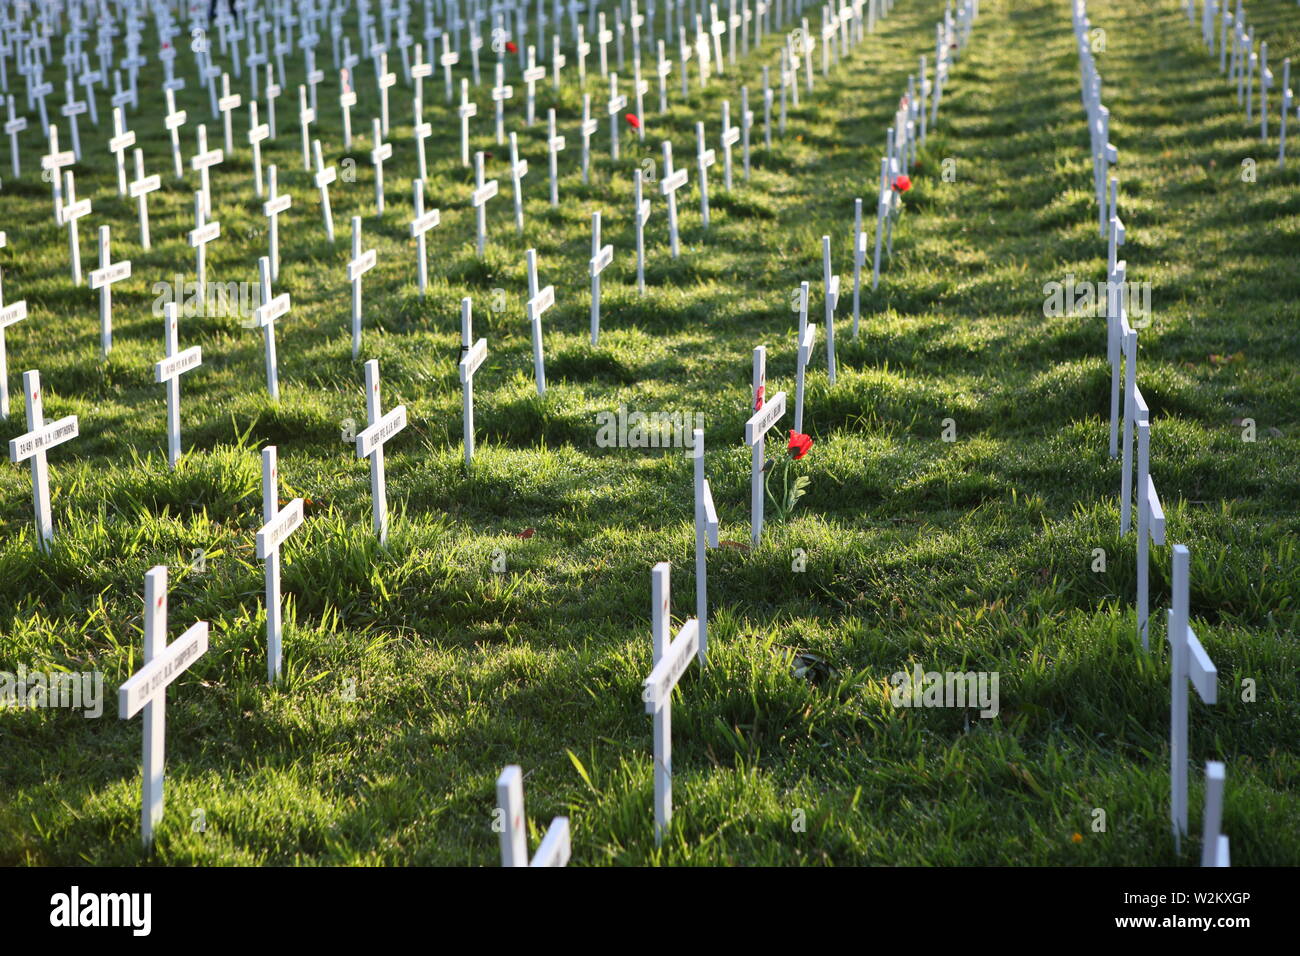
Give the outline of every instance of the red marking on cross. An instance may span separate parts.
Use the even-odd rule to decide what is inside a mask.
[[[161,608],[163,604],[164,598],[160,596],[157,601],[157,607]]]

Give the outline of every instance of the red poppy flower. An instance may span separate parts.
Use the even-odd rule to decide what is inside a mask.
[[[518,52],[518,48],[516,44],[512,41],[506,41],[506,48],[509,52],[513,54]]]
[[[535,533],[535,529],[530,527],[521,532],[517,533],[516,536],[523,539],[531,538]]]
[[[797,460],[805,456],[812,446],[813,441],[809,435],[797,432],[791,428],[788,448],[793,458]]]
[[[641,125],[639,118],[634,114],[628,113],[625,117],[627,122],[635,129],[639,129]]]
[[[764,394],[765,386],[761,384],[756,390],[755,395],[754,410],[757,411],[761,410],[764,404]]]
[[[904,174],[901,174],[895,178],[893,185],[893,190],[900,192],[905,192],[911,189],[911,178]]]

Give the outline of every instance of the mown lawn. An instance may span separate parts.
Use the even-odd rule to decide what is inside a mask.
[[[44,136],[23,134],[23,176],[0,190],[5,300],[27,299],[31,317],[8,331],[11,389],[24,369],[41,369],[48,418],[78,414],[82,437],[50,453],[57,541],[50,555],[35,550],[27,467],[0,468],[0,668],[103,670],[108,700],[101,720],[55,710],[0,712],[0,863],[496,864],[494,779],[506,763],[521,763],[534,844],[553,814],[571,816],[574,864],[1169,864],[1197,862],[1203,761],[1227,761],[1226,832],[1236,865],[1300,863],[1297,606],[1300,127],[1283,171],[1174,0],[1090,3],[1119,165],[1129,280],[1152,283],[1153,324],[1140,333],[1139,383],[1152,409],[1152,469],[1168,515],[1169,541],[1191,548],[1193,625],[1219,670],[1219,704],[1191,703],[1192,836],[1175,855],[1168,819],[1169,670],[1163,630],[1170,548],[1153,549],[1153,654],[1135,641],[1135,535],[1119,536],[1119,464],[1107,457],[1109,385],[1104,318],[1043,318],[1046,282],[1105,278],[1068,4],[1062,0],[986,0],[921,157],[879,291],[864,293],[860,337],[849,329],[853,198],[872,216],[884,131],[920,55],[931,57],[940,2],[900,0],[893,14],[790,115],[787,133],[762,150],[761,66],[777,64],[777,38],[683,104],[675,75],[665,116],[652,80],[643,145],[625,128],[621,161],[610,163],[607,119],[593,138],[593,181],[580,183],[576,74],[558,97],[539,83],[539,124],[525,130],[519,78],[506,118],[528,160],[525,236],[514,234],[505,147],[495,145],[487,89],[476,90],[475,140],[503,191],[489,206],[489,253],[478,259],[455,112],[444,103],[440,72],[426,85],[430,205],[443,211],[430,240],[430,293],[420,302],[408,225],[415,163],[409,89],[395,88],[386,213],[375,216],[369,126],[378,109],[371,69],[361,67],[353,153],[342,156],[336,77],[320,89],[319,132],[328,158],[355,160],[357,177],[331,189],[338,241],[327,243],[297,135],[296,82],[278,105],[279,138],[263,152],[295,199],[282,224],[281,279],[294,307],[278,330],[281,402],[267,400],[260,335],[230,316],[181,319],[181,346],[202,345],[205,364],[182,380],[184,462],[167,469],[164,394],[150,368],[163,354],[153,283],[192,276],[193,175],[175,181],[152,62],[131,125],[165,188],[149,197],[154,249],[139,248],[134,202],[117,196],[106,105],[74,171],[95,212],[82,221],[82,259],[93,269],[95,226],[112,225],[114,257],[133,260],[133,278],[114,287],[114,352],[100,361],[97,293],[70,285],[66,241],[37,172]],[[596,447],[597,413],[619,407],[704,414],[709,477],[726,540],[748,541],[750,352],[767,345],[768,393],[794,389],[796,325],[789,294],[807,279],[819,323],[822,234],[846,283],[837,329],[838,383],[828,386],[822,330],[807,392],[809,492],[788,522],[769,522],[761,548],[710,552],[710,666],[688,671],[674,704],[675,829],[661,850],[653,843],[651,729],[639,692],[651,664],[649,568],[671,560],[677,621],[694,613],[692,462],[685,451]],[[156,563],[170,567],[171,635],[206,618],[212,647],[168,695],[167,816],[151,856],[139,849],[140,722],[115,719],[116,686],[140,665],[142,575]],[[380,264],[366,276],[363,358],[380,360],[385,407],[406,403],[410,425],[387,446],[392,530],[386,547],[371,532],[369,471],[341,434],[365,416],[362,365],[349,354],[348,219],[357,213]],[[317,502],[285,550],[286,679],[267,687],[261,566],[252,550],[261,515],[259,447],[278,445],[283,494]],[[212,177],[222,238],[208,247],[210,282],[253,282],[267,239],[245,146]],[[631,174],[669,138],[691,177],[681,203],[682,258],[669,259],[665,205],[654,195],[644,296],[635,290]],[[715,147],[724,97],[738,116],[741,81],[758,115],[751,181],[723,191],[720,164],[710,171],[711,227],[700,226],[693,124],[703,118]],[[917,662],[926,670],[999,672],[1001,714],[893,708],[887,680]],[[476,380],[478,451],[466,471],[460,441],[459,300],[469,294],[490,353]],[[536,398],[524,301],[528,247],[558,303],[544,318],[549,394]],[[1300,53],[1300,9],[1277,0],[1250,7],[1280,83],[1282,57]],[[601,344],[588,345],[590,214],[597,209],[617,253],[604,278]],[[555,106],[566,138],[558,210],[547,202],[545,109]],[[220,144],[203,90],[181,93],[188,160],[198,120]],[[791,673],[796,652],[824,657],[835,672],[815,685]],[[22,432],[20,391],[5,439]],[[1257,182],[1241,180],[1244,158],[1258,159]]]

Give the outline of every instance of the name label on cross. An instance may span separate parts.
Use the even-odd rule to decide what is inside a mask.
[[[368,457],[394,435],[406,427],[407,422],[405,405],[400,405],[386,413],[378,422],[356,434],[357,458]]]
[[[177,377],[181,374],[200,365],[202,361],[200,346],[193,346],[172,357],[164,359],[155,364],[155,382],[161,383]]]
[[[9,446],[11,461],[17,464],[39,453],[79,436],[79,427],[77,416],[73,415],[58,420],[10,441]]]
[[[269,555],[276,552],[285,539],[302,524],[303,518],[303,502],[300,497],[292,501],[258,532],[256,539],[256,555],[258,559],[264,559]]]
[[[208,650],[208,622],[197,622],[176,640],[170,644],[130,678],[119,688],[119,717],[124,719],[132,717],[186,670],[190,664]]]
[[[698,651],[699,641],[698,620],[692,619],[685,623],[667,651],[644,682],[643,698],[647,713],[654,713],[663,705]]]
[[[784,414],[786,410],[786,393],[782,391],[777,393],[757,412],[747,421],[745,428],[746,444],[752,446],[762,440],[766,433]]]

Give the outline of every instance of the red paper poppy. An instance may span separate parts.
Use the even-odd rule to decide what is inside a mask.
[[[512,41],[507,41],[506,48],[509,52],[513,54],[518,52],[518,48],[516,44]]]
[[[531,538],[535,533],[535,529],[530,527],[521,532],[517,533],[516,536],[523,539]]]
[[[634,114],[628,113],[625,117],[627,122],[635,129],[639,129],[641,125],[639,118]]]
[[[757,411],[761,410],[764,404],[764,394],[765,386],[761,384],[756,390],[755,395],[754,410]]]
[[[788,448],[793,458],[797,460],[805,456],[812,446],[813,441],[809,435],[797,432],[791,428]]]
[[[911,189],[911,179],[906,174],[901,174],[894,179],[893,187],[894,191],[905,192]]]

